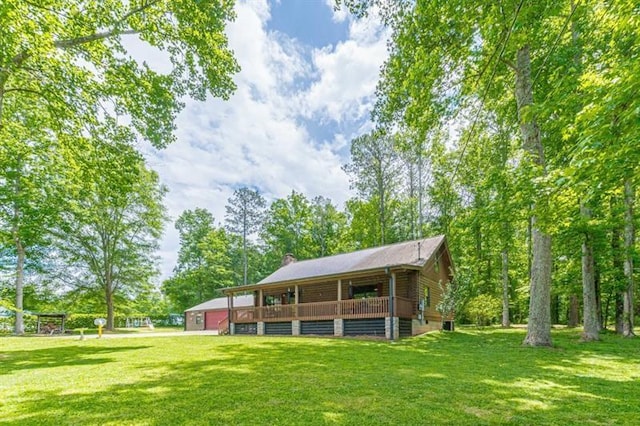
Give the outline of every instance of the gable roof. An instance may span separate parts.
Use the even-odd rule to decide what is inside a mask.
[[[185,310],[185,312],[196,311],[200,311],[220,309],[228,309],[228,297],[221,297],[210,300]],[[245,307],[254,305],[254,299],[253,295],[242,295],[238,296],[233,296],[233,307]]]
[[[280,268],[256,284],[247,286],[236,287],[235,291],[242,288],[253,288],[265,285],[317,278],[327,277],[395,267],[416,268],[422,268],[445,241],[445,237],[441,235],[435,237],[399,243],[314,259],[294,262]]]

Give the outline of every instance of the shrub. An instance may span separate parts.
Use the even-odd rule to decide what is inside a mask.
[[[5,334],[10,334],[14,332],[15,324],[15,315],[8,317],[0,317],[0,333]],[[37,316],[29,314],[24,314],[23,316],[25,332],[35,332],[37,327]]]
[[[467,315],[479,326],[484,326],[489,325],[497,319],[501,312],[502,304],[499,298],[486,294],[482,294],[471,299],[466,306]]]

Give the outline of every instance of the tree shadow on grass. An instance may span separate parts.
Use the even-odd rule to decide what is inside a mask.
[[[102,347],[75,345],[41,349],[23,350],[6,350],[0,351],[0,375],[11,374],[19,370],[38,369],[65,366],[74,366],[93,365],[106,363],[114,361],[110,358],[102,357],[96,357],[96,355],[104,355],[117,352],[138,350],[148,348],[148,346]]]
[[[508,423],[522,424],[629,423],[637,412],[640,389],[637,378],[587,374],[590,360],[608,358],[607,368],[619,369],[629,367],[630,358],[611,348],[616,342],[605,342],[600,346],[576,346],[571,335],[559,336],[559,348],[538,350],[520,346],[522,334],[506,332],[431,334],[397,343],[327,339],[215,338],[211,346],[188,360],[139,365],[140,376],[132,383],[109,385],[99,389],[58,395],[54,392],[26,394],[19,414],[7,424],[103,424],[107,422],[130,424],[407,424],[485,424]]]

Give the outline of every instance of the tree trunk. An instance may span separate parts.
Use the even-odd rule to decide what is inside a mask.
[[[109,286],[108,286],[105,294],[106,298],[107,314],[105,330],[114,331],[115,326],[114,325],[114,311],[113,296],[113,292],[111,291]]]
[[[583,332],[581,338],[582,341],[590,341],[599,340],[599,323],[597,309],[594,267],[593,240],[590,231],[586,231],[582,245],[582,270],[583,292]],[[580,206],[580,212],[583,219],[587,221],[591,219],[591,210],[582,202]]]
[[[25,250],[20,239],[16,235],[15,240],[17,253],[16,276],[15,283],[16,293],[15,308],[16,306],[15,319],[15,324],[14,331],[16,335],[23,335],[25,331],[24,326],[23,303],[24,275],[25,254]]]
[[[635,238],[635,233],[633,219],[633,211],[635,195],[635,190],[630,180],[626,179],[624,185],[624,202],[625,206],[624,219],[625,223],[624,230],[624,249],[625,253],[624,264],[624,272],[626,280],[626,287],[623,293],[623,317],[622,332],[623,336],[628,337],[635,336],[634,331],[634,290],[633,267],[633,254]]]
[[[13,219],[12,232],[17,254],[15,286],[16,292],[15,308],[16,306],[14,332],[17,335],[23,335],[25,330],[24,327],[23,301],[24,279],[25,249],[19,233],[21,220],[21,211],[17,203],[13,203]],[[19,195],[21,190],[19,178],[16,178],[13,183],[14,194]]]
[[[380,216],[380,244],[384,246],[386,239],[385,240],[386,225],[386,202],[385,197],[381,191],[380,196],[379,206]]]
[[[621,256],[620,244],[621,232],[620,228],[616,225],[612,228],[611,241],[612,264],[614,273],[614,283],[616,287],[615,292],[615,330],[617,334],[622,334],[623,324],[623,300],[622,293],[619,289],[620,282],[623,280],[624,262]],[[617,204],[618,204],[616,198],[611,198],[611,210],[615,212]]]
[[[502,327],[506,328],[510,327],[509,306],[509,288],[508,265],[508,252],[506,248],[502,250]]]
[[[247,286],[248,278],[248,267],[247,244],[247,229],[246,218],[245,218],[244,222],[243,237],[243,284]],[[245,216],[246,217],[246,213]]]
[[[615,298],[615,333],[622,335],[623,333],[623,323],[624,305],[622,293],[616,291]]]
[[[419,162],[418,167],[418,235],[417,235],[420,239],[423,235],[423,176],[422,167],[423,169],[422,150],[422,145],[421,143],[420,152],[418,155]]]
[[[573,292],[569,297],[569,310],[568,314],[567,327],[574,328],[578,326],[579,320],[579,307],[578,296]]]
[[[533,346],[552,346],[551,335],[550,299],[551,287],[551,267],[552,263],[551,250],[551,237],[538,226],[538,218],[534,214],[531,219],[533,255],[531,270],[529,316],[527,331],[523,344]],[[534,162],[541,169],[540,173],[546,174],[544,152],[538,125],[530,110],[533,103],[533,92],[531,78],[530,50],[528,44],[517,51],[515,93],[521,134],[523,139],[523,148]],[[544,195],[540,195],[537,200],[533,200],[533,204],[545,204]]]
[[[594,259],[594,277],[595,291],[596,311],[598,322],[598,330],[603,332],[604,328],[604,319],[602,306],[601,283],[601,271],[599,265]]]
[[[560,299],[559,295],[551,295],[550,300],[551,300],[550,313],[551,320],[551,324],[559,324],[560,322]]]

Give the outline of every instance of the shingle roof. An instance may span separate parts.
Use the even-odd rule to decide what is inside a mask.
[[[294,262],[282,267],[258,283],[259,285],[343,274],[397,266],[409,266],[422,267],[444,241],[444,236],[434,237],[361,250],[343,254],[308,260]],[[418,243],[420,243],[420,255],[418,255]]]
[[[207,301],[195,306],[185,310],[185,312],[194,311],[200,311],[220,309],[227,309],[228,305],[227,297],[223,297],[221,298],[217,298]],[[233,306],[236,307],[254,306],[254,300],[253,295],[241,295],[239,296],[234,296],[233,301]]]

